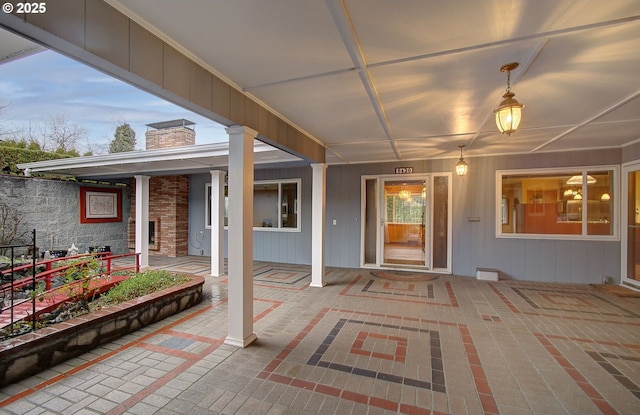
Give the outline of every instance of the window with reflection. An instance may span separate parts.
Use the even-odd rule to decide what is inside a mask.
[[[615,167],[599,169],[512,171],[499,171],[496,204],[497,219],[496,223],[498,236],[528,235],[589,236],[616,236],[614,207],[616,198],[615,189]]]
[[[292,179],[291,180],[271,181],[256,181],[254,184],[254,194],[253,227],[257,230],[300,230],[300,216],[298,210],[300,202],[301,179]],[[211,214],[210,210],[211,192],[211,186],[207,183],[206,210],[206,226],[211,228]],[[225,184],[224,225],[228,227],[228,190]]]

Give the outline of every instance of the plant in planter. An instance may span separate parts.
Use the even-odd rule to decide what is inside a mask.
[[[121,282],[99,298],[91,303],[91,309],[96,309],[107,306],[114,305],[139,297],[187,282],[191,279],[185,276],[181,276],[164,270],[148,270],[133,276]]]
[[[202,301],[203,276],[180,276],[164,271],[148,271],[125,280],[120,284],[131,285],[130,295],[147,292],[141,286],[157,288],[156,279],[168,280],[175,285],[141,297],[119,303],[116,307],[108,303],[100,307],[99,303],[106,294],[91,303],[91,310],[95,305],[99,309],[71,319],[62,324],[55,324],[42,330],[38,330],[26,336],[19,336],[0,342],[0,387],[10,384],[53,366],[141,328],[187,309]],[[152,283],[145,282],[150,275],[155,277]]]
[[[31,297],[54,305],[56,293],[63,293],[70,299],[50,312],[39,315],[35,324],[37,329],[47,327],[102,308],[114,305],[190,281],[189,277],[177,275],[164,270],[150,270],[136,274],[126,271],[122,271],[117,275],[131,275],[130,277],[122,281],[105,293],[99,295],[98,290],[91,286],[92,279],[101,274],[100,260],[95,259],[89,260],[73,260],[68,262],[75,265],[67,269],[59,284],[64,283],[60,287],[52,291],[45,292],[42,285],[30,293]],[[23,334],[31,332],[31,322],[23,321],[11,332],[0,329],[0,341]]]
[[[58,262],[55,268],[61,268],[68,267],[62,275],[53,278],[53,285],[60,288],[49,291],[45,291],[44,284],[38,284],[31,293],[32,298],[36,298],[40,301],[55,301],[56,296],[63,294],[69,299],[69,302],[74,303],[87,311],[89,310],[88,304],[98,293],[96,289],[91,287],[91,281],[102,274],[103,270],[100,263],[96,257],[90,257]]]
[[[80,308],[89,311],[89,302],[94,299],[99,290],[91,287],[91,281],[102,274],[102,270],[100,262],[94,257],[88,260],[83,259],[72,261],[72,266],[66,270],[64,277],[64,286],[67,292],[67,297],[71,299]]]

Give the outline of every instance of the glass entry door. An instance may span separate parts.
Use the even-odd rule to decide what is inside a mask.
[[[634,164],[623,168],[623,224],[624,230],[623,234],[622,265],[622,282],[636,286],[640,288],[640,164]]]
[[[424,175],[364,177],[362,181],[362,262],[363,267],[391,268],[414,268],[436,270],[440,272],[450,272],[451,232],[451,224],[449,212],[451,196],[449,183],[450,174]]]
[[[426,236],[427,184],[425,178],[406,180],[382,178],[382,215],[381,222],[383,226],[382,251],[382,264],[390,266],[404,265],[426,267]]]

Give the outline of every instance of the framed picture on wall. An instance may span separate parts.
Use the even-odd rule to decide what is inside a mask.
[[[122,189],[80,187],[80,223],[87,223],[119,222],[122,221]]]

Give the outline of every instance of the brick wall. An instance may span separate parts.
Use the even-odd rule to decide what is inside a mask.
[[[189,128],[180,126],[181,127],[174,127],[146,131],[146,150],[192,145],[195,145],[195,131]]]
[[[155,241],[149,245],[149,255],[155,255],[173,257],[188,256],[188,215],[189,177],[185,175],[177,176],[155,176],[150,178],[149,185],[149,221],[155,223]],[[147,130],[146,135],[146,150],[195,145],[195,130],[181,126]],[[131,197],[131,215],[128,220],[128,242],[130,250],[135,248],[135,180],[132,184]]]
[[[179,176],[155,176],[150,178],[149,185],[149,220],[156,222],[155,229],[156,234],[155,245],[150,246],[149,254],[173,257],[188,256],[188,211],[189,177],[185,175]],[[131,194],[131,216],[129,220],[129,237],[130,249],[135,241],[135,183],[133,183]]]

